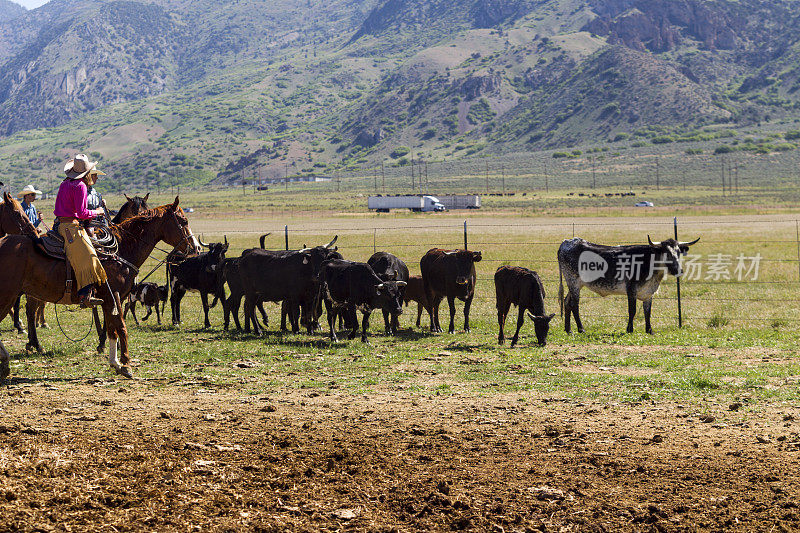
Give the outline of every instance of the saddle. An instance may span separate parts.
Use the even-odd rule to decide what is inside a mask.
[[[66,258],[65,249],[65,242],[61,235],[50,229],[46,234],[35,240],[35,245],[39,252],[48,257],[65,262],[66,266],[66,283],[64,295],[58,304],[68,305],[77,303],[77,291],[73,291],[74,281],[74,277],[71,265]]]
[[[72,268],[66,257],[64,238],[56,231],[51,229],[44,235],[34,240],[36,249],[45,256],[54,259],[65,262],[66,268],[66,283],[64,295],[58,304],[77,304],[77,291],[73,291],[75,280]],[[102,240],[95,237],[94,231],[89,231],[90,239],[101,261],[111,259],[124,263],[133,268],[134,266],[118,257],[114,251],[117,245],[116,240],[109,231],[104,230]]]

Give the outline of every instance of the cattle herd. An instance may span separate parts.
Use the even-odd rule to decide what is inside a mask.
[[[450,315],[448,333],[455,331],[456,298],[464,302],[464,331],[470,331],[469,315],[477,280],[475,264],[483,259],[480,251],[431,249],[420,260],[421,276],[410,276],[406,263],[389,252],[377,252],[365,263],[346,260],[335,245],[337,236],[328,244],[309,248],[275,251],[264,249],[265,235],[260,238],[260,247],[245,250],[238,258],[226,258],[228,242],[203,245],[209,250],[192,257],[174,255],[168,259],[167,274],[173,325],[181,323],[180,302],[187,291],[200,291],[203,306],[205,327],[210,327],[209,310],[220,301],[224,310],[224,329],[229,329],[231,316],[237,330],[259,334],[269,325],[263,302],[281,303],[281,330],[299,333],[302,327],[310,334],[321,329],[320,320],[324,306],[331,340],[337,341],[337,329],[349,330],[348,339],[356,338],[360,327],[362,341],[367,342],[370,313],[378,309],[382,310],[386,334],[397,334],[403,303],[417,302],[416,326],[420,328],[423,309],[428,312],[431,332],[442,332],[438,311],[442,300],[447,299]],[[686,254],[692,244],[671,240],[643,245],[609,247],[593,244],[581,239],[563,241],[557,253],[561,278],[560,299],[566,332],[570,333],[570,317],[574,317],[579,331],[583,331],[578,309],[580,289],[585,286],[602,296],[613,294],[627,294],[629,305],[628,333],[632,331],[637,299],[643,301],[647,333],[652,333],[650,318],[652,298],[665,274],[681,276],[680,254]],[[546,313],[544,284],[536,272],[523,267],[501,266],[495,273],[496,304],[499,330],[498,343],[503,345],[505,323],[512,304],[519,308],[516,329],[510,345],[517,345],[526,314],[533,323],[537,344],[545,346],[550,323],[555,315]],[[154,306],[160,322],[159,303],[167,301],[166,287],[142,283],[132,292],[128,305],[135,314],[135,303],[139,302],[149,309]],[[244,329],[238,317],[243,299],[244,303]],[[628,268],[633,260],[639,268]],[[564,281],[569,292],[564,296]]]

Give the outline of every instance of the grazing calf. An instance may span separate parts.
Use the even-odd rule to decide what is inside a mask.
[[[174,325],[180,324],[180,303],[186,292],[192,290],[200,292],[205,318],[204,327],[208,329],[211,325],[208,316],[209,309],[208,294],[213,294],[215,299],[224,299],[224,293],[219,295],[218,271],[225,259],[225,254],[228,248],[227,237],[224,242],[208,245],[209,251],[198,255],[186,258],[176,264],[167,262],[167,276],[172,292],[170,299],[172,314],[172,321]]]
[[[545,290],[537,273],[528,269],[520,267],[501,266],[495,273],[496,304],[498,317],[499,329],[498,343],[502,345],[504,341],[504,327],[511,304],[518,306],[519,311],[516,330],[511,342],[511,347],[515,346],[518,340],[520,330],[524,322],[525,311],[529,311],[529,318],[534,322],[535,331],[539,346],[545,346],[550,322],[555,315],[546,315],[544,306]]]
[[[168,298],[168,286],[159,286],[155,283],[149,282],[143,282],[135,285],[128,296],[128,300],[125,305],[123,318],[126,318],[129,309],[138,327],[139,322],[135,313],[135,308],[137,303],[141,304],[147,309],[147,313],[141,320],[145,321],[151,316],[153,308],[155,308],[158,325],[161,325],[161,314]]]
[[[579,298],[581,288],[585,286],[601,296],[614,294],[627,296],[629,316],[627,332],[632,333],[637,299],[643,302],[646,332],[652,335],[651,318],[652,297],[658,290],[660,283],[667,273],[677,277],[683,275],[679,255],[688,253],[689,247],[700,241],[680,242],[670,239],[654,244],[648,235],[648,245],[608,246],[594,244],[578,238],[563,241],[557,252],[561,280],[559,294],[562,310],[565,315],[565,332],[570,333],[570,315],[574,316],[579,333],[584,331],[579,314]],[[566,280],[568,294],[564,299],[564,284]]]
[[[465,302],[464,311],[464,331],[469,333],[469,313],[474,294],[476,282],[476,272],[474,264],[482,260],[481,251],[475,252],[464,250],[446,250],[434,248],[428,251],[420,262],[421,271],[426,298],[430,304],[429,312],[432,332],[442,332],[438,315],[438,308],[443,298],[447,297],[450,313],[449,333],[454,333],[455,299],[457,298]]]
[[[404,262],[392,254],[385,252],[378,252],[369,258],[367,262],[379,278],[384,281],[403,281],[408,283],[409,277],[409,272],[407,267]],[[395,335],[399,326],[399,314],[391,314],[384,309],[383,314],[386,333]],[[400,288],[400,297],[402,301],[406,287]]]
[[[355,318],[356,309],[363,313],[361,341],[366,343],[371,311],[377,308],[385,309],[392,314],[402,314],[400,290],[406,286],[406,281],[384,281],[379,278],[368,264],[336,259],[324,263],[319,273],[320,285],[317,300],[325,303],[332,342],[337,340],[334,323],[336,316],[335,310],[346,308],[346,315],[354,324],[348,339],[354,339],[358,330],[358,324]]]
[[[415,276],[417,275],[409,277],[407,286],[403,296],[403,302],[407,305],[412,301],[417,302],[417,312],[416,327],[420,327],[423,308],[426,312],[430,311],[430,306],[426,297],[423,282],[422,276]]]

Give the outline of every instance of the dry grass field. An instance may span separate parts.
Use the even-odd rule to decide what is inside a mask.
[[[618,214],[614,209],[579,217],[530,216],[516,211],[384,216],[299,209],[278,215],[203,207],[200,196],[189,196],[192,228],[208,242],[229,238],[231,258],[269,232],[268,247],[282,249],[287,225],[290,248],[325,243],[337,234],[339,250],[346,258],[365,261],[376,249],[394,252],[419,274],[419,259],[429,247],[462,247],[465,218],[469,248],[483,251],[470,334],[463,333],[460,301],[455,334],[433,334],[412,325],[416,310],[407,308],[398,337],[384,336],[381,316],[373,314],[369,345],[354,341],[329,342],[325,333],[293,335],[278,332],[279,307],[267,305],[271,321],[263,338],[223,331],[221,308],[212,309],[212,328],[204,331],[198,296],[184,299],[182,326],[129,323],[136,381],[117,380],[94,350],[94,335],[77,344],[64,340],[51,306],[46,309],[51,329],[40,332],[45,354],[24,354],[24,339],[12,332],[7,318],[0,326],[0,337],[12,353],[12,376],[0,392],[0,530],[143,531],[448,531],[645,531],[796,530],[800,525],[799,431],[800,405],[797,322],[800,299],[797,223],[792,213],[683,214],[678,218],[681,239],[702,238],[693,251],[707,264],[713,255],[731,255],[730,278],[682,280],[684,328],[677,328],[676,279],[666,280],[653,305],[655,336],[646,335],[640,313],[632,335],[625,334],[625,299],[582,294],[582,315],[588,332],[566,336],[558,313],[556,248],[563,239],[577,236],[602,243],[640,243],[672,235],[672,217],[661,211]],[[537,269],[545,283],[548,311],[556,313],[547,347],[536,347],[530,324],[524,326],[519,347],[498,346],[492,275],[504,263]],[[88,312],[60,310],[59,321],[72,339],[88,333]],[[736,280],[737,256],[762,256],[757,280]],[[164,254],[157,251],[147,265],[155,266]],[[163,267],[151,279],[164,282]]]

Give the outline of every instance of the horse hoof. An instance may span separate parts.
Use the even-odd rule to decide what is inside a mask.
[[[29,343],[27,344],[26,345],[26,351],[29,352],[35,352],[39,353],[43,352],[42,346]]]
[[[128,379],[133,379],[133,375],[129,366],[126,365],[116,369],[116,373]]]

